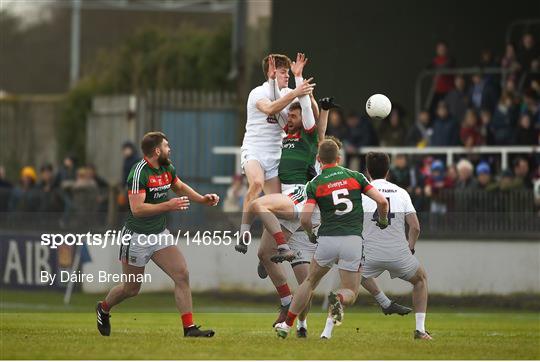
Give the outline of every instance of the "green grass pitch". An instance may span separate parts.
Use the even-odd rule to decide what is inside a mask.
[[[158,297],[146,296],[127,302],[111,315],[112,335],[104,338],[97,333],[93,301],[96,296],[85,296],[63,311],[60,303],[46,304],[61,297],[36,297],[26,304],[17,305],[14,301],[18,294],[10,294],[6,297],[4,292],[0,317],[1,336],[0,359],[7,359],[540,359],[540,316],[538,312],[493,311],[489,312],[435,310],[428,314],[427,325],[434,337],[433,341],[413,340],[414,316],[385,316],[374,308],[355,308],[346,313],[343,325],[335,328],[332,340],[322,340],[318,338],[325,322],[325,315],[318,309],[308,318],[309,334],[308,340],[299,340],[293,333],[286,340],[278,339],[271,326],[276,314],[267,306],[230,305],[221,308],[218,301],[213,301],[220,308],[219,312],[207,312],[217,307],[200,307],[204,312],[195,312],[196,323],[216,329],[216,337],[209,339],[184,339],[181,334],[181,323],[177,313],[161,306]],[[195,298],[196,306],[205,303]],[[247,312],[231,312],[236,309]]]

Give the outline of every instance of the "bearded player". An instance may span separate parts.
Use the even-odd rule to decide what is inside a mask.
[[[109,336],[111,331],[110,320],[110,309],[124,300],[137,295],[141,286],[140,278],[144,273],[146,264],[151,260],[155,263],[174,281],[175,287],[174,291],[176,306],[181,316],[183,327],[184,337],[213,337],[214,330],[202,330],[194,324],[192,312],[192,301],[187,264],[182,252],[174,244],[166,225],[166,213],[172,211],[182,211],[187,210],[191,201],[215,207],[220,200],[216,194],[201,195],[177,177],[175,168],[169,159],[171,151],[166,136],[160,132],[149,132],[143,138],[140,146],[145,157],[132,167],[127,180],[129,204],[129,212],[125,225],[122,230],[122,236],[129,235],[129,242],[120,246],[120,259],[122,263],[123,280],[129,280],[111,289],[103,301],[98,302],[96,309],[98,331],[104,336]],[[168,200],[167,193],[169,188],[179,196]]]
[[[244,238],[249,229],[246,212],[250,203],[258,197],[263,191],[267,194],[279,193],[281,189],[278,177],[278,169],[282,143],[282,139],[284,135],[283,128],[286,124],[288,106],[298,97],[312,93],[315,85],[310,83],[311,79],[297,83],[294,90],[288,88],[289,76],[289,70],[291,66],[291,60],[286,56],[278,54],[271,54],[263,59],[263,71],[267,80],[264,84],[252,90],[249,95],[247,103],[247,116],[246,129],[241,150],[241,165],[248,182],[248,189],[244,199],[243,207],[242,224],[239,232]],[[248,241],[243,239],[244,243],[235,246],[236,251],[246,254]]]
[[[329,315],[335,323],[341,323],[343,319],[343,307],[354,303],[358,294],[363,253],[362,242],[362,222],[363,218],[362,193],[376,202],[380,217],[377,222],[379,227],[384,228],[388,225],[387,215],[388,203],[382,194],[372,186],[361,173],[338,166],[340,160],[338,144],[332,140],[324,140],[319,145],[317,158],[322,166],[322,172],[306,185],[307,200],[301,216],[301,225],[312,240],[317,240],[317,248],[310,266],[309,275],[295,292],[285,321],[274,326],[279,337],[286,338],[296,318],[308,305],[314,290],[324,275],[337,263],[341,282],[341,288],[329,293]],[[317,204],[321,214],[321,223],[317,238],[313,233],[312,215]]]
[[[281,267],[275,263],[287,260],[291,263],[298,284],[302,283],[308,274],[309,266],[316,247],[300,228],[300,214],[305,202],[305,184],[313,177],[318,140],[324,137],[327,124],[329,109],[336,107],[332,98],[324,98],[319,101],[322,109],[319,120],[316,124],[307,99],[307,106],[297,101],[290,106],[288,117],[288,133],[283,142],[283,147],[279,169],[279,176],[282,188],[282,193],[265,195],[252,202],[248,210],[251,217],[260,216],[266,231],[263,235],[259,249],[258,256],[265,272],[269,275],[281,299],[280,314],[274,325],[284,321],[291,301],[291,293],[287,283],[286,276]],[[299,316],[297,326],[297,337],[307,337],[307,313],[308,307]],[[314,213],[314,223],[318,225],[320,220],[319,213]],[[274,255],[277,246],[278,255]],[[259,267],[259,276],[261,272]]]

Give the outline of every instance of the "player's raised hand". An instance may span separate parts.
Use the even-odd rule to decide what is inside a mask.
[[[306,95],[308,95],[313,92],[313,90],[316,85],[316,83],[309,83],[314,80],[312,79],[314,78],[309,78],[308,80],[304,80],[302,84],[297,87],[293,92],[295,92],[295,96],[298,97]]]
[[[169,206],[171,211],[183,211],[188,209],[190,204],[188,197],[182,196],[184,197],[173,198],[166,202],[170,205]]]
[[[304,53],[297,53],[296,61],[292,62],[291,67],[291,71],[295,77],[302,77],[303,69],[307,63],[308,62],[308,58],[306,58]]]
[[[209,206],[216,206],[219,202],[220,199],[218,195],[216,194],[207,194],[203,196],[204,198],[204,199],[203,203]]]
[[[268,60],[268,71],[267,75],[268,79],[275,79],[276,77],[276,69],[275,60],[273,56],[271,55],[269,55]]]

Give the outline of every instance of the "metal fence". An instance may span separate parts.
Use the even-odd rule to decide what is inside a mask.
[[[493,191],[448,189],[440,191],[431,198],[419,199],[412,197],[420,219],[423,238],[436,239],[497,239],[501,240],[524,239],[540,239],[540,212],[535,204],[532,190]],[[127,210],[118,207],[114,210],[103,211],[98,204],[89,199],[74,198],[60,210],[48,211],[40,207],[39,201],[33,204],[31,208],[21,208],[10,210],[3,208],[0,212],[0,233],[36,232],[41,233],[101,233],[108,229],[120,230],[127,214]],[[168,228],[173,232],[181,231],[229,230],[233,233],[238,229],[242,216],[239,212],[228,213],[219,208],[201,207],[186,212],[169,214]],[[10,204],[11,194],[4,189],[0,189],[0,206],[4,207]],[[254,235],[260,235],[262,230],[259,224],[254,226]],[[34,192],[35,199],[40,200],[39,192]],[[116,217],[110,218],[110,212],[116,213]],[[220,193],[223,200],[225,193]]]

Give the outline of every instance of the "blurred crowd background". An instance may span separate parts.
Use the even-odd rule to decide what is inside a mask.
[[[400,14],[414,11],[401,4],[380,6],[388,11],[388,27],[377,32],[356,3],[340,29],[335,29],[338,8],[323,12],[326,2],[294,1],[289,5],[292,13],[303,7],[313,8],[315,22],[326,17],[327,23],[303,33],[294,32],[283,1],[155,1],[129,0],[120,2],[96,1],[25,1],[2,1],[0,24],[2,44],[0,91],[2,134],[0,153],[0,213],[49,213],[59,228],[88,223],[89,215],[99,214],[96,223],[111,224],[110,214],[126,212],[127,200],[123,183],[132,165],[141,157],[138,147],[139,135],[153,128],[169,128],[175,135],[173,159],[185,181],[222,192],[224,212],[240,212],[246,183],[231,161],[223,162],[212,153],[212,145],[239,146],[244,130],[246,96],[250,89],[263,81],[259,60],[270,51],[284,53],[293,58],[295,51],[303,51],[312,59],[306,70],[317,79],[316,97],[334,95],[343,107],[330,113],[328,133],[344,141],[344,165],[364,172],[363,150],[374,147],[393,149],[389,180],[408,190],[418,211],[433,214],[480,212],[519,212],[540,217],[540,116],[540,13],[537,2],[522,0],[506,13],[495,11],[499,5],[493,4],[493,28],[484,29],[487,20],[478,16],[485,10],[481,5],[472,6],[467,14],[456,14],[445,8],[437,12],[428,0],[418,4],[420,10],[434,14],[428,35],[418,24],[400,25],[423,33],[410,45],[411,55],[398,54],[406,42],[397,31]],[[220,131],[207,139],[188,137],[186,114],[208,108],[210,113],[225,107],[214,100],[227,98],[231,93],[234,116],[222,126],[235,132],[225,142]],[[137,101],[126,110],[111,110],[126,126],[108,129],[111,137],[90,138],[98,112],[99,98],[133,94]],[[369,120],[364,110],[366,95],[384,92],[394,103],[389,118],[379,121]],[[200,164],[225,164],[230,181],[212,184],[212,176],[224,175],[215,170],[187,172],[193,160],[189,152],[201,157]],[[426,154],[413,151],[434,147],[459,147],[462,151],[451,160],[441,153]],[[413,104],[414,76],[426,73],[428,81]],[[522,152],[512,152],[504,164],[498,148],[530,146]],[[369,33],[392,41],[377,43],[377,52],[369,47]],[[191,125],[204,136],[214,125],[196,121]],[[149,103],[149,94],[157,94],[169,103]],[[191,150],[189,138],[197,139],[204,151]],[[479,30],[471,31],[467,21],[477,17]],[[493,152],[476,152],[481,146],[493,146]],[[97,156],[99,152],[110,154],[110,163]],[[220,97],[203,95],[216,91]]]

